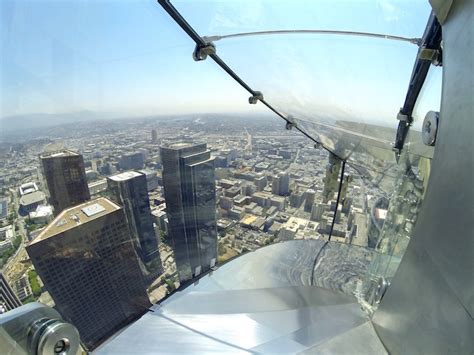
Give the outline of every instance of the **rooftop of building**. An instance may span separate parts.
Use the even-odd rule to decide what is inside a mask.
[[[32,182],[28,182],[26,183],[21,185],[19,189],[20,190],[20,194],[23,195],[34,192],[38,190],[36,183]]]
[[[134,151],[132,152],[128,152],[121,155],[121,157],[131,157],[137,155],[143,154],[143,152],[141,151]]]
[[[45,199],[45,195],[43,192],[39,191],[35,191],[33,192],[32,192],[22,196],[20,199],[20,205],[26,206],[34,203],[38,203],[44,200]]]
[[[254,193],[253,194],[252,196],[264,198],[268,198],[272,196],[272,193],[264,191],[258,191]]]
[[[162,148],[174,150],[179,150],[195,146],[206,145],[205,143],[197,143],[183,142],[180,142],[176,143],[172,143],[167,145],[163,145]]]
[[[70,156],[76,156],[80,155],[80,154],[71,150],[65,149],[64,150],[49,152],[43,152],[40,156],[41,159],[54,158]]]
[[[148,176],[149,175],[155,176],[157,175],[157,171],[156,170],[148,169],[142,169],[138,170],[139,172]]]
[[[243,224],[249,225],[256,221],[258,217],[254,215],[248,214],[243,217],[240,222]]]
[[[151,214],[157,217],[160,217],[167,214],[166,213],[164,210],[160,209],[155,209],[151,211]]]
[[[52,206],[48,205],[39,205],[36,209],[35,211],[29,213],[30,218],[34,218],[45,217],[49,216],[53,214],[53,210]]]
[[[92,187],[107,183],[107,180],[105,179],[102,179],[95,181],[88,184],[89,187]]]
[[[44,240],[57,235],[73,228],[81,224],[87,223],[105,215],[120,209],[121,207],[106,198],[101,197],[64,210],[43,230],[37,238],[30,243],[30,245]]]
[[[123,181],[127,180],[143,175],[142,173],[135,171],[126,171],[109,177],[107,178],[113,181]]]

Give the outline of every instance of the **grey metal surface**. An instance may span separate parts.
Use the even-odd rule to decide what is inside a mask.
[[[63,340],[65,347],[59,353],[66,355],[76,354],[79,348],[79,334],[76,328],[71,324],[63,321],[59,313],[54,309],[36,302],[34,302],[19,307],[0,315],[0,353],[7,355],[48,354],[54,353],[54,349],[60,350],[56,346],[59,341]]]
[[[429,0],[430,3],[437,17],[439,22],[443,25],[448,15],[454,0]]]
[[[474,231],[473,146],[473,115],[474,109],[473,72],[474,2],[469,0],[457,0],[453,5],[443,26],[444,57],[443,92],[439,126],[430,179],[424,203],[414,230],[413,237],[397,273],[374,318],[374,325],[382,341],[391,353],[430,354],[474,354],[474,284],[473,280],[474,262]]]
[[[329,342],[342,334],[344,340],[359,344],[361,340],[370,344],[366,353],[379,354],[383,348],[375,333],[368,328],[357,328],[371,322],[361,309],[350,289],[341,287],[338,282],[346,283],[356,276],[351,269],[367,271],[365,266],[349,267],[351,258],[367,257],[365,249],[332,242],[320,255],[320,263],[314,260],[324,242],[319,240],[295,240],[268,246],[242,256],[222,266],[186,288],[177,292],[160,304],[153,307],[153,312],[148,313],[96,350],[95,354],[176,353],[230,353],[234,352],[263,353],[298,353]],[[322,284],[335,275],[335,281],[327,284],[334,290],[309,285],[313,268],[320,277],[315,278]],[[352,329],[359,329],[352,334]]]
[[[338,354],[336,355],[372,354],[388,354],[383,346],[378,339],[371,323],[367,322],[322,344],[317,345],[299,354],[310,354],[331,355]]]

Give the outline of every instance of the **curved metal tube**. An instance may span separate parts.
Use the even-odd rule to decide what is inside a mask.
[[[421,42],[421,38],[410,38],[399,36],[375,33],[366,32],[350,31],[328,30],[306,29],[299,29],[295,30],[278,30],[260,31],[236,33],[232,34],[224,35],[220,35],[206,36],[202,37],[204,41],[209,42],[213,42],[224,39],[240,37],[253,36],[273,35],[290,34],[315,34],[338,35],[356,36],[377,38],[407,42],[420,46]]]

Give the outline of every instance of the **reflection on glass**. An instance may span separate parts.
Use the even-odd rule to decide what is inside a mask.
[[[0,251],[1,278],[24,304],[37,300],[55,308],[79,329],[85,347],[91,349],[175,291],[237,256],[281,241],[279,274],[290,273],[292,282],[355,294],[370,311],[377,306],[370,301],[380,276],[390,280],[405,250],[428,181],[432,148],[420,153],[415,130],[398,164],[390,147],[395,137],[396,113],[402,104],[416,51],[411,43],[387,42],[379,39],[311,36],[301,35],[219,41],[218,54],[240,75],[278,109],[331,153],[297,133],[283,130],[283,123],[258,111],[249,115],[246,95],[208,61],[195,70],[189,55],[193,47],[155,6],[145,2],[120,2],[113,5],[116,21],[103,21],[103,13],[110,13],[109,2],[62,4],[54,2],[45,7],[41,2],[6,7],[9,20],[1,23],[6,61],[2,61],[2,104],[0,126]],[[303,1],[301,7],[290,2],[222,2],[178,3],[200,34],[223,34],[237,31],[279,29],[290,26],[289,16],[298,20],[300,28],[334,28],[348,21],[346,2],[322,2],[319,7]],[[385,8],[364,4],[356,7],[351,29],[419,37],[425,24],[418,19],[427,17],[428,5],[401,3],[397,8],[408,15],[402,20]],[[434,109],[432,92],[426,88],[427,102],[416,107],[416,112]],[[276,275],[261,274],[258,280],[250,269],[246,276],[256,283]],[[0,305],[0,313],[19,305],[14,299]],[[435,70],[433,80],[435,91],[440,83],[440,70]],[[307,249],[294,241],[311,239]],[[415,124],[423,118],[415,113]],[[247,16],[234,16],[242,10]]]
[[[205,144],[197,144],[178,143],[161,147],[161,156],[163,163],[163,186],[169,225],[168,232],[172,242],[180,283],[188,281],[200,274],[207,271],[217,263],[217,235],[215,209],[214,163]]]
[[[378,200],[376,205],[386,206],[386,202],[389,201],[388,209],[383,209],[385,217],[382,226],[378,223],[381,213],[373,213],[377,237],[375,245],[375,254],[360,291],[362,298],[362,303],[369,302],[368,309],[373,313],[379,304],[373,302],[375,292],[381,279],[389,281],[393,278],[407,246],[422,203],[429,176],[431,161],[423,157],[419,157],[412,161],[407,158],[411,155],[407,152],[401,155],[398,175],[395,180],[393,193],[388,196],[389,200]]]

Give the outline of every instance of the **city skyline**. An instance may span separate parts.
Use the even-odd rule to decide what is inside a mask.
[[[250,118],[192,116],[167,120],[121,121],[110,125],[107,121],[79,124],[72,131],[67,124],[50,129],[50,138],[28,138],[27,143],[0,146],[0,153],[6,158],[0,176],[5,188],[1,190],[7,200],[9,212],[2,224],[17,231],[18,245],[9,235],[4,254],[0,248],[6,277],[24,290],[25,303],[35,300],[54,307],[58,295],[47,272],[54,274],[61,267],[45,270],[24,252],[43,239],[43,235],[60,222],[48,212],[48,205],[41,205],[27,215],[14,215],[14,210],[22,199],[45,190],[47,186],[38,176],[39,156],[44,150],[66,149],[83,158],[84,172],[91,198],[86,204],[94,204],[104,198],[118,198],[128,244],[133,246],[128,258],[137,264],[138,270],[126,274],[146,286],[146,304],[153,304],[225,264],[236,257],[272,244],[302,240],[326,241],[331,237],[332,242],[356,246],[371,254],[375,248],[385,248],[391,243],[380,229],[387,217],[390,205],[378,204],[379,198],[387,195],[394,183],[393,176],[386,176],[385,171],[394,167],[392,161],[367,165],[366,177],[373,176],[374,180],[363,179],[357,170],[347,165],[343,181],[341,200],[337,207],[338,171],[326,166],[335,159],[330,153],[293,131],[285,130],[268,116],[257,120]],[[158,249],[154,272],[149,267],[153,264],[144,260],[136,221],[142,219],[147,223],[148,238]],[[89,263],[89,255],[99,255],[97,251],[88,252],[88,243],[78,249],[77,262]],[[88,226],[84,221],[61,217],[68,223],[76,223],[75,230]],[[359,151],[356,158],[367,160],[367,153]],[[120,188],[111,186],[113,180],[124,182]],[[73,239],[88,238],[83,232],[75,234]],[[360,266],[364,271],[370,262],[368,257]],[[145,169],[138,171],[128,171],[131,166]],[[141,182],[128,184],[138,176]],[[112,241],[106,240],[108,247],[113,248]],[[53,243],[60,254],[60,244]],[[402,243],[396,250],[405,250]],[[184,235],[179,244],[174,242]],[[354,284],[346,286],[353,291]],[[70,270],[71,275],[80,271]]]
[[[2,0],[0,10],[0,353],[169,354],[180,353],[350,353],[363,354],[420,353],[469,353],[474,347],[469,267],[472,260],[469,233],[473,195],[468,188],[472,162],[464,158],[472,121],[472,39],[474,24],[474,1],[404,0],[70,0]]]

